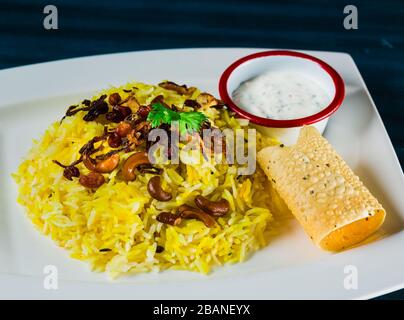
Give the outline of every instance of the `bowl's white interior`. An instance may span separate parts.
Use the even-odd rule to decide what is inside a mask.
[[[328,94],[330,98],[328,104],[331,102],[335,95],[335,87],[331,76],[318,64],[307,59],[290,56],[268,56],[250,60],[237,67],[231,74],[227,83],[227,90],[231,98],[234,91],[238,88],[240,84],[244,82],[260,75],[266,72],[273,71],[278,71],[282,70],[292,72],[298,72],[303,74],[319,84]]]

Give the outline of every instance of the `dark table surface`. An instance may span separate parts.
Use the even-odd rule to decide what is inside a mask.
[[[351,54],[358,66],[382,117],[402,166],[404,162],[404,81],[403,77],[404,63],[404,0],[319,1],[311,0],[260,1],[256,0],[220,1],[216,0],[160,1],[150,0],[116,1],[93,0],[79,1],[45,0],[0,0],[0,69],[46,61],[97,54],[150,49],[196,47],[257,47],[341,51]],[[43,10],[46,4],[57,5],[59,30],[45,30],[43,26]],[[353,3],[358,9],[358,30],[346,30],[343,26],[344,6]],[[379,298],[380,299],[404,299],[404,289]]]

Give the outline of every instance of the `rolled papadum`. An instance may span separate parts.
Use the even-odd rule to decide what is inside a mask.
[[[338,251],[359,243],[377,230],[383,223],[386,213],[382,206],[363,184],[328,142],[314,127],[306,126],[301,129],[296,145],[288,147],[282,145],[264,148],[257,155],[258,162],[279,194],[315,244],[326,250],[333,251]]]

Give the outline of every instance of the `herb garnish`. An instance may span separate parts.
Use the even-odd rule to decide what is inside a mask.
[[[207,116],[200,112],[192,111],[194,112],[177,112],[165,107],[165,106],[160,103],[156,103],[152,105],[152,109],[149,113],[147,119],[151,124],[152,128],[156,128],[162,124],[170,124],[174,121],[178,121],[180,134],[183,135],[187,133],[191,133],[199,131],[203,123],[208,120]]]

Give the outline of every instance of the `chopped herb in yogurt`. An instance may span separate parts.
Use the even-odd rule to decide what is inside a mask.
[[[245,82],[240,85],[233,93],[234,102],[240,107],[250,113],[260,117],[280,120],[295,119],[309,116],[319,112],[327,106],[331,101],[330,95],[319,83],[307,76],[299,72],[283,71],[270,71]]]

